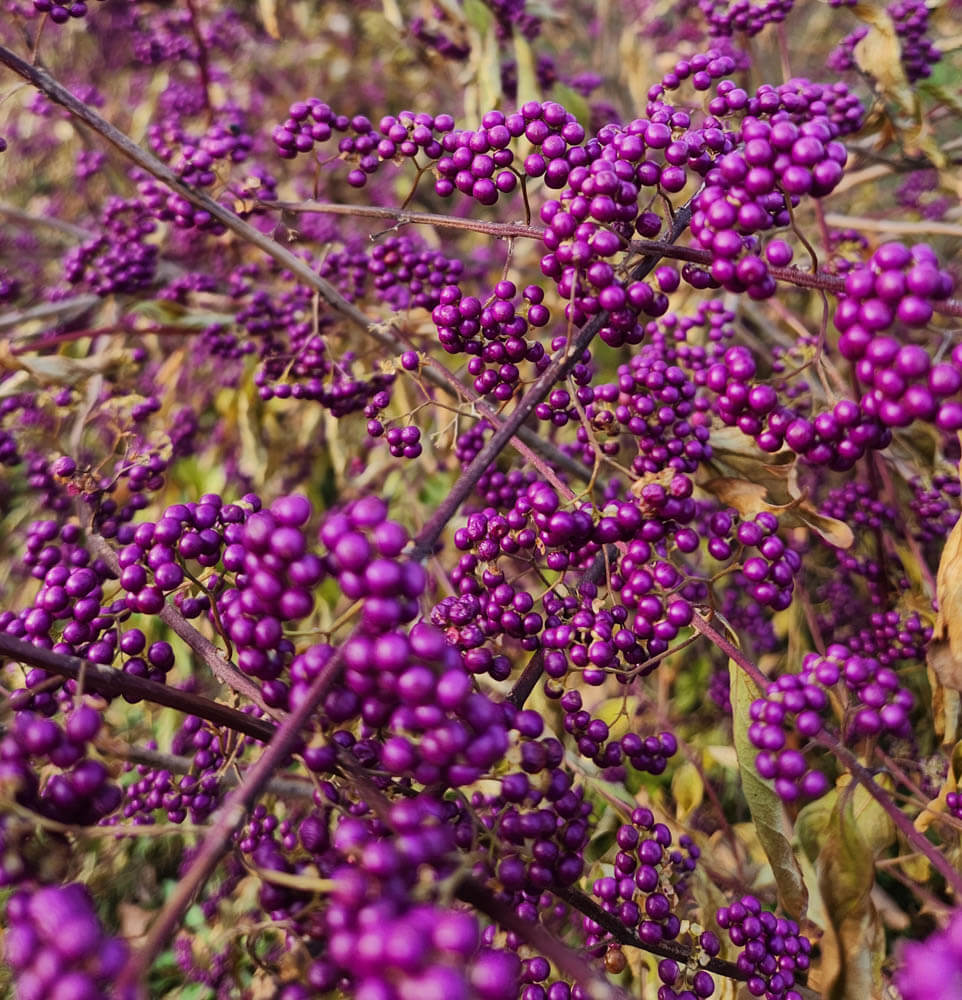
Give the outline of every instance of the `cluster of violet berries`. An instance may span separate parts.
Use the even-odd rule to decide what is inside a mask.
[[[563,724],[565,731],[574,737],[579,753],[603,768],[614,768],[626,761],[637,770],[656,775],[664,772],[669,760],[677,752],[678,744],[677,739],[670,731],[645,737],[633,732],[628,732],[618,740],[610,740],[610,726],[601,719],[591,717],[590,713],[582,708],[583,701],[580,691],[573,689],[561,695],[560,704],[565,713]]]
[[[729,906],[719,908],[716,913],[717,924],[726,931],[733,945],[742,948],[735,962],[740,971],[748,976],[746,985],[750,995],[757,997],[763,996],[768,1000],[801,1000],[801,994],[793,988],[799,978],[804,979],[810,964],[811,941],[799,932],[799,927],[794,921],[778,918],[771,912],[763,910],[757,898],[753,896],[745,896]]]
[[[678,898],[684,895],[688,878],[696,866],[700,851],[686,835],[681,836],[678,848],[672,848],[672,835],[667,826],[657,822],[649,809],[640,806],[631,813],[631,822],[619,827],[615,838],[619,849],[614,862],[614,874],[597,879],[592,886],[592,894],[598,898],[603,909],[615,916],[619,922],[636,933],[640,940],[649,945],[675,940],[681,932],[681,922],[675,911]],[[587,946],[597,946],[604,938],[604,930],[588,917],[583,922],[588,933]],[[711,954],[718,954],[717,942],[708,937],[701,944]]]
[[[156,230],[156,223],[139,201],[111,197],[107,202],[98,224],[98,233],[70,250],[64,257],[63,265],[65,280],[74,285],[84,283],[96,294],[103,296],[118,293],[132,293],[149,286],[153,281],[156,267],[157,247],[145,239]]]
[[[60,3],[55,0],[33,0],[33,6],[38,14],[47,15],[54,24],[64,24],[71,18],[82,19],[88,14],[88,4],[82,0],[72,0],[68,3]]]
[[[765,696],[754,701],[750,708],[749,740],[759,751],[755,761],[756,770],[763,778],[773,779],[776,792],[786,801],[819,797],[829,789],[828,779],[821,772],[810,769],[803,752],[790,746],[788,738],[793,732],[806,741],[822,732],[830,706],[828,690],[840,684],[846,700],[843,736],[848,742],[887,734],[897,737],[906,737],[915,696],[900,684],[896,671],[873,656],[858,652],[838,642],[827,648],[825,656],[814,653],[806,654],[799,674],[782,676],[771,683]]]
[[[843,357],[852,362],[858,380],[866,389],[861,400],[861,409],[888,427],[905,427],[918,419],[933,422],[939,429],[950,432],[962,428],[962,401],[958,398],[962,384],[962,349],[955,348],[947,360],[934,363],[924,330],[932,318],[934,304],[950,296],[954,279],[940,267],[936,253],[924,243],[909,248],[900,243],[885,243],[875,251],[869,261],[850,269],[833,318],[840,333],[838,348]],[[901,331],[905,326],[915,333],[914,338]]]

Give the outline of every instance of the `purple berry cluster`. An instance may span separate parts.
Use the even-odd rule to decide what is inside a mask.
[[[255,141],[246,126],[243,113],[236,106],[228,105],[217,110],[216,116],[201,135],[191,134],[182,124],[179,116],[171,115],[150,127],[148,140],[156,155],[170,166],[182,181],[200,189],[210,188],[229,171],[230,165],[246,163],[251,153]],[[137,183],[142,201],[154,217],[183,229],[197,227],[216,235],[224,231],[223,226],[214,220],[208,211],[194,205],[181,195],[171,191],[142,170],[138,168],[131,171],[131,176]],[[239,195],[273,197],[275,181],[272,177],[255,166],[253,170],[254,190],[228,188],[225,200],[233,209]]]
[[[718,394],[717,411],[725,423],[753,436],[762,451],[772,453],[786,446],[812,466],[825,466],[840,471],[850,469],[867,451],[885,448],[891,443],[891,430],[883,424],[877,414],[868,412],[871,408],[848,399],[841,399],[831,408],[811,417],[802,403],[782,402],[776,386],[756,379],[758,365],[753,351],[749,347],[738,346],[728,349],[723,357],[708,369],[703,378],[707,390]]]
[[[792,259],[792,249],[782,240],[772,240],[765,249],[765,257],[759,256],[759,233],[790,224],[790,209],[804,196],[825,197],[841,180],[848,153],[838,138],[839,130],[826,116],[814,116],[797,126],[786,109],[766,120],[749,114],[742,120],[738,134],[738,148],[722,156],[705,178],[705,185],[693,201],[692,232],[699,245],[712,252],[711,277],[729,291],[746,292],[754,299],[768,298],[776,289],[768,265],[785,268]],[[731,106],[734,89],[723,95]]]
[[[548,309],[541,304],[544,297],[543,290],[537,286],[528,286],[522,294],[522,303],[516,303],[517,291],[514,282],[502,281],[495,286],[494,293],[486,302],[474,296],[463,296],[459,286],[449,285],[441,289],[439,303],[431,314],[438,331],[438,340],[447,353],[468,353],[468,371],[474,378],[474,389],[481,395],[491,395],[500,402],[510,399],[520,386],[521,370],[518,365],[528,361],[538,374],[547,366],[549,359],[540,341],[525,339],[530,330],[545,326],[551,318]]]
[[[821,772],[810,769],[804,753],[790,745],[789,738],[795,732],[804,742],[822,733],[830,706],[829,689],[836,689],[844,699],[843,734],[846,740],[855,742],[867,737],[886,735],[904,737],[908,731],[910,713],[916,702],[912,693],[902,685],[896,672],[873,656],[856,653],[848,646],[837,643],[829,647],[824,657],[812,652],[805,656],[800,674],[782,676],[770,684],[766,696],[752,702],[748,738],[759,751],[754,763],[762,778],[774,780],[775,791],[786,801],[818,797],[828,790],[828,780]]]
[[[610,740],[610,727],[601,719],[591,717],[590,713],[582,708],[583,700],[580,692],[573,688],[562,695],[560,703],[565,712],[564,730],[575,738],[578,751],[582,756],[592,760],[601,768],[615,768],[625,761],[638,771],[657,775],[663,773],[671,757],[677,752],[678,742],[674,734],[669,732],[644,737],[630,731],[619,739]]]
[[[860,401],[863,411],[890,427],[903,427],[922,419],[949,433],[962,428],[962,401],[958,398],[962,383],[962,350],[954,349],[949,360],[933,363],[930,349],[923,338],[933,314],[933,304],[950,296],[954,279],[940,267],[936,253],[924,243],[908,248],[899,242],[880,245],[867,263],[855,267],[846,275],[844,294],[840,297],[834,318],[840,333],[838,348],[843,357],[852,362],[857,377],[867,390]],[[913,343],[902,330],[907,327],[924,343]],[[887,335],[891,329],[897,336]]]
[[[47,15],[54,24],[63,24],[72,18],[81,19],[87,16],[88,10],[88,4],[82,0],[72,0],[68,3],[60,3],[55,0],[33,0],[34,9],[38,14]]]
[[[336,132],[343,134],[337,146],[339,157],[353,165],[347,179],[351,186],[361,188],[385,161],[399,162],[406,158],[416,160],[419,153],[430,160],[437,160],[442,151],[439,139],[453,130],[454,122],[450,115],[431,115],[406,111],[382,119],[376,131],[370,120],[362,114],[351,117],[336,114],[328,105],[315,97],[291,105],[288,118],[273,130],[272,137],[281,158],[292,159],[301,153],[311,152],[316,144],[328,142]]]
[[[751,37],[759,33],[769,24],[782,23],[794,7],[794,0],[716,0],[700,0],[698,5],[708,24],[710,35],[715,38],[741,34]]]
[[[811,941],[801,933],[795,921],[778,918],[771,912],[763,910],[757,898],[753,896],[745,896],[734,903],[715,912],[718,926],[726,930],[733,945],[741,948],[736,964],[741,972],[748,976],[747,989],[752,996],[764,997],[768,1000],[801,1000],[801,994],[793,988],[799,979],[805,977],[810,965]]]
[[[681,922],[676,912],[679,899],[685,896],[687,879],[695,868],[700,851],[687,835],[681,835],[678,848],[672,848],[672,834],[665,824],[656,822],[650,809],[642,807],[632,811],[630,823],[621,825],[616,834],[618,850],[614,863],[614,874],[597,879],[592,886],[592,894],[600,900],[602,908],[616,916],[619,922],[636,933],[639,939],[649,945],[677,939],[681,931]],[[602,928],[586,918],[585,927],[589,935],[587,942],[590,948],[604,939]],[[711,992],[697,994],[708,997]]]
[[[962,991],[962,912],[954,910],[944,928],[928,935],[924,941],[907,941],[900,948],[900,964],[895,973],[894,980],[904,1000],[948,1000]]]
[[[887,7],[887,12],[893,23],[901,45],[901,60],[907,79],[911,83],[927,78],[931,75],[932,67],[942,59],[942,53],[928,36],[929,24],[929,9],[922,0],[898,0]]]
[[[155,277],[157,247],[145,240],[156,230],[156,224],[142,202],[114,197],[108,200],[100,220],[101,234],[84,241],[66,253],[63,263],[64,276],[71,285],[83,284],[99,295],[136,292],[151,285]]]
[[[82,883],[72,882],[64,885],[17,890],[6,903],[6,927],[3,939],[5,961],[13,972],[18,1000],[46,1000],[50,998],[70,997],[76,1000],[97,1000],[106,995],[127,958],[128,948],[123,941],[106,933],[98,918],[90,892]]]

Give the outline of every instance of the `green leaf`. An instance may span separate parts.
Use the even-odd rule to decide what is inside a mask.
[[[748,739],[749,711],[751,703],[762,695],[759,689],[734,662],[730,660],[731,699],[733,711],[733,734],[743,792],[752,817],[759,841],[770,863],[775,881],[780,905],[784,911],[797,920],[805,915],[808,897],[802,874],[791,844],[791,829],[782,803],[770,783],[761,779],[754,768],[754,759],[757,752]]]
[[[465,21],[483,36],[493,27],[493,15],[489,7],[481,0],[464,0],[463,9]]]
[[[838,795],[837,789],[832,789],[825,795],[806,804],[797,815],[794,828],[797,837],[807,858],[814,863],[820,854],[828,833]]]
[[[841,790],[830,820],[827,839],[818,859],[817,870],[828,925],[822,940],[822,989],[826,1000],[857,1000],[882,995],[881,967],[885,956],[884,930],[870,896],[875,882],[875,864],[872,843],[863,834],[866,810],[861,808],[854,794]]]

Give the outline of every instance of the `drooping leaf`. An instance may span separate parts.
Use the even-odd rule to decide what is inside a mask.
[[[936,581],[939,608],[933,628],[933,636],[928,649],[928,663],[943,686],[955,691],[962,691],[962,518],[953,527],[944,547],[938,570]]]
[[[872,842],[863,835],[862,821],[857,813],[855,795],[842,790],[839,796],[829,824],[826,841],[819,855],[817,866],[820,888],[828,924],[821,942],[822,956],[820,984],[826,1000],[860,1000],[881,995],[882,983],[881,968],[885,953],[884,930],[870,894],[875,883],[875,861]]]
[[[277,0],[258,0],[258,12],[263,26],[268,35],[276,40],[280,40],[281,36],[277,12]]]
[[[856,45],[853,53],[858,68],[873,78],[884,96],[895,103],[905,114],[915,114],[916,99],[901,62],[901,46],[894,22],[882,4],[862,0],[853,7],[854,13],[869,26],[868,32]]]
[[[464,0],[463,7],[464,18],[479,34],[483,35],[489,31],[493,26],[494,17],[489,7],[480,0]]]
[[[795,821],[795,832],[806,856],[813,862],[818,858],[828,834],[829,828],[838,798],[838,790],[833,788],[823,796],[808,803],[800,809]]]
[[[749,711],[751,703],[762,695],[757,686],[734,662],[730,661],[731,700],[733,713],[733,735],[743,793],[754,823],[758,838],[771,866],[782,910],[797,920],[805,915],[808,900],[806,887],[791,842],[791,829],[783,804],[771,784],[760,777],[754,767],[756,751],[748,739]]]
[[[0,371],[26,372],[26,378],[22,375],[17,378],[18,392],[31,387],[31,383],[39,386],[60,385],[75,385],[95,375],[103,374],[116,369],[124,364],[126,359],[122,349],[105,350],[87,358],[76,358],[60,354],[45,355],[35,354],[14,354],[8,342],[0,342]]]

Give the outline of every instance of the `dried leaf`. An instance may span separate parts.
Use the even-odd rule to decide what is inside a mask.
[[[960,722],[962,718],[962,697],[958,691],[943,686],[933,668],[929,666],[927,676],[932,696],[932,706],[933,727],[936,735],[942,745],[946,746],[955,742],[959,735]]]
[[[853,54],[858,68],[874,79],[883,96],[895,102],[904,113],[915,116],[917,109],[917,101],[913,90],[907,79],[901,60],[901,44],[893,21],[883,6],[861,0],[853,9],[855,14],[869,26],[868,34],[855,46]]]
[[[91,377],[115,369],[124,362],[124,353],[118,349],[101,352],[89,358],[75,358],[63,355],[14,354],[8,342],[0,342],[0,371],[23,371],[40,385],[74,385]],[[25,384],[21,377],[21,385]]]
[[[854,536],[848,525],[837,519],[821,515],[807,499],[793,498],[784,503],[772,503],[767,500],[770,486],[778,492],[789,487],[788,466],[771,467],[772,472],[768,483],[730,477],[719,477],[699,484],[723,503],[736,509],[742,517],[753,517],[764,511],[775,514],[784,523],[790,526],[804,526],[813,530],[827,542],[835,547],[847,549],[854,543]]]
[[[881,995],[882,983],[881,969],[885,954],[884,930],[870,895],[875,882],[875,864],[872,845],[863,835],[862,822],[856,812],[856,796],[842,792],[830,821],[827,839],[818,859],[819,884],[829,924],[822,940],[821,986],[826,1000],[860,1000]]]
[[[743,792],[752,817],[759,841],[771,866],[781,907],[793,918],[801,920],[807,910],[808,894],[791,842],[791,829],[782,802],[769,782],[764,781],[757,773],[754,766],[756,751],[748,739],[749,711],[751,703],[761,696],[757,687],[734,662],[729,662],[733,715],[733,734]]]
[[[928,663],[943,686],[955,691],[962,691],[962,518],[955,525],[946,542],[939,565],[936,582],[939,608],[933,628],[933,636],[928,649]]]

